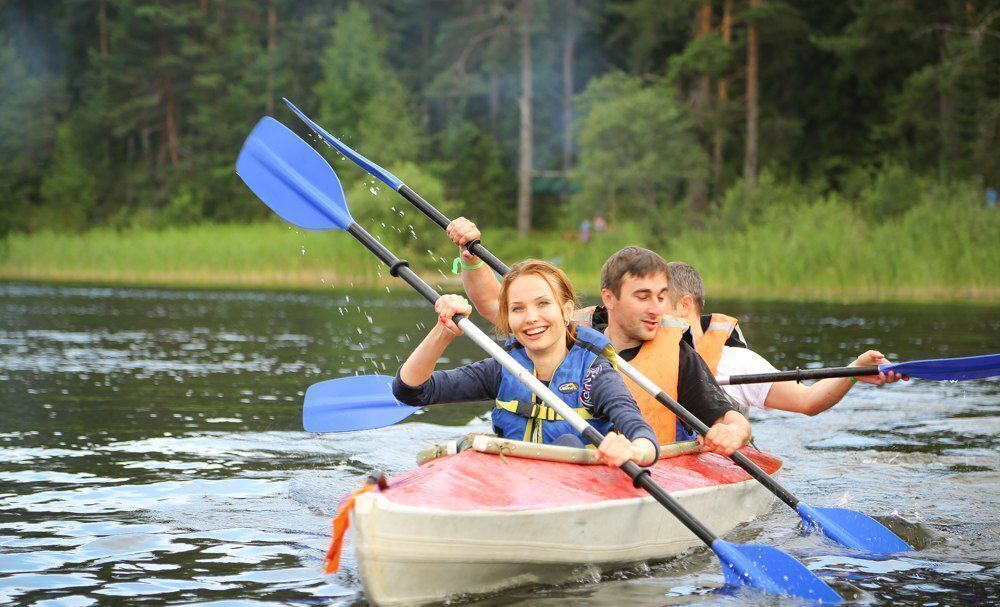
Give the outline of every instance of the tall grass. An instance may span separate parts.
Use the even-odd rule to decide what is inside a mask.
[[[202,225],[161,230],[135,229],[120,231],[101,229],[75,235],[52,232],[12,236],[0,258],[0,276],[11,279],[183,286],[229,286],[284,287],[320,286],[327,284],[370,284],[377,280],[377,267],[369,255],[349,238],[335,238],[320,232],[301,232],[276,223],[263,223],[248,225]]]
[[[678,229],[676,234],[659,235],[665,244],[655,247],[641,224],[625,224],[581,244],[573,234],[542,233],[519,239],[510,230],[492,230],[483,236],[488,247],[509,263],[532,256],[552,260],[563,267],[580,290],[596,292],[600,267],[610,253],[630,243],[657,249],[668,260],[686,260],[701,271],[711,297],[746,297],[783,299],[1000,301],[1000,210],[984,208],[978,200],[924,200],[900,214],[879,218],[838,197],[824,197],[805,204],[777,204],[747,218],[734,220],[722,211],[705,230]],[[363,248],[347,236],[294,230],[276,222],[247,225],[209,225],[161,230],[95,230],[75,236],[51,232],[12,236],[0,256],[0,279],[41,280],[174,286],[210,286],[272,288],[327,288],[332,285],[390,284],[391,278]],[[421,220],[415,239],[407,229],[369,227],[433,282],[459,288],[448,270],[454,251],[440,230]]]

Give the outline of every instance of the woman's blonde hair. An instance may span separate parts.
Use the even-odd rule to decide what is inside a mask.
[[[580,307],[575,291],[566,274],[559,268],[547,262],[533,259],[529,259],[513,265],[502,281],[501,288],[498,299],[498,312],[495,323],[495,329],[497,336],[508,339],[511,335],[509,323],[509,290],[512,283],[519,278],[528,275],[537,275],[548,283],[561,310],[566,302],[571,302],[575,308]],[[567,341],[567,347],[571,347],[574,341],[575,323],[569,323],[570,318],[565,318],[568,324]]]

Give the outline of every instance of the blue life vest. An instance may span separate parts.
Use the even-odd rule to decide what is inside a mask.
[[[571,434],[587,443],[577,431],[551,408],[547,406],[514,376],[504,369],[492,416],[493,428],[497,435],[509,439],[545,443],[551,443],[564,434]],[[611,420],[595,417],[584,407],[582,399],[584,392],[590,390],[590,386],[585,384],[586,375],[598,355],[584,346],[584,342],[598,351],[603,351],[611,346],[610,341],[602,334],[590,328],[576,326],[575,342],[554,373],[549,383],[550,390],[604,435],[612,429]],[[506,346],[514,359],[528,370],[534,373],[534,366],[522,345],[512,339]]]

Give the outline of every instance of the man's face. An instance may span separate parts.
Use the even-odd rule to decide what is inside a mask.
[[[615,297],[609,289],[602,290],[602,300],[608,311],[609,324],[614,324],[622,334],[630,339],[638,341],[648,341],[654,338],[659,327],[661,318],[667,311],[670,302],[667,297],[668,277],[664,272],[643,277],[637,277],[631,274],[626,274],[622,282],[619,296]]]

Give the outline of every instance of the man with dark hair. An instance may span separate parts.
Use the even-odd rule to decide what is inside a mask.
[[[727,455],[747,444],[750,437],[750,424],[731,404],[704,362],[684,338],[687,328],[685,323],[664,314],[667,308],[668,270],[666,262],[654,252],[638,247],[625,247],[606,260],[601,272],[601,296],[603,305],[579,310],[573,315],[574,322],[600,330],[612,343],[617,353],[710,427],[702,442],[712,451]],[[479,313],[490,321],[496,318],[500,285],[492,271],[462,247],[480,236],[474,223],[459,217],[448,226],[449,237],[460,247],[463,286]],[[668,409],[626,377],[625,382],[661,445],[694,436]]]
[[[705,290],[701,276],[690,264],[671,261],[668,265],[670,314],[686,320],[690,324],[695,348],[705,361],[714,375],[735,375],[769,373],[777,371],[767,360],[748,348],[735,318],[720,314],[705,314]],[[809,385],[792,382],[762,383],[724,386],[725,391],[741,408],[778,409],[811,415],[815,415],[830,408],[839,402],[857,381],[874,384],[880,386],[906,377],[891,372],[887,375],[824,379]],[[879,351],[869,350],[857,358],[850,366],[878,365],[888,362]]]

